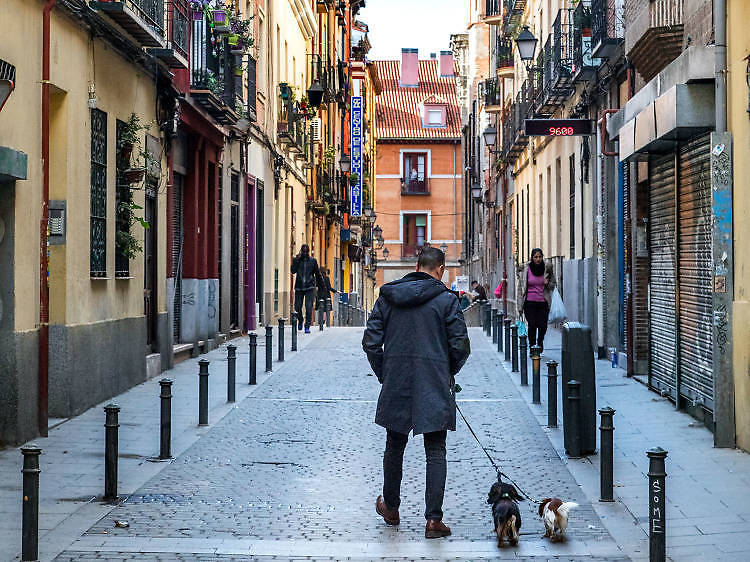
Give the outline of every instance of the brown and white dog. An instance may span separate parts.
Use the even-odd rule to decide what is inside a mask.
[[[545,498],[540,503],[538,512],[540,517],[543,519],[546,530],[544,537],[549,539],[553,542],[562,541],[565,537],[565,533],[568,526],[568,518],[569,512],[574,508],[579,506],[574,502],[564,502],[558,498]]]
[[[488,495],[487,503],[492,505],[492,510],[494,526],[494,530],[497,535],[498,547],[503,547],[503,538],[507,538],[510,545],[515,546],[518,544],[518,532],[521,526],[521,518],[517,503],[523,499],[512,484],[498,482],[492,485]]]

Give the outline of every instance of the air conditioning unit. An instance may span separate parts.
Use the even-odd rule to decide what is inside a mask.
[[[322,127],[320,118],[313,118],[310,123],[310,129],[312,140],[313,142],[317,143],[321,142],[322,134]]]

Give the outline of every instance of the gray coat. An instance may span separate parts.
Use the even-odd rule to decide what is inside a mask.
[[[454,383],[453,376],[458,373],[470,354],[470,345],[466,326],[457,298],[438,280],[425,273],[415,272],[383,286],[368,321],[362,343],[371,366],[382,386],[378,402],[375,422],[388,429],[406,434],[412,429],[415,435],[443,430],[455,430],[456,422]]]

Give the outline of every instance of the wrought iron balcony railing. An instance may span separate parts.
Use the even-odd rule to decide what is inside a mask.
[[[578,4],[573,13],[573,59],[572,70],[574,81],[585,81],[589,80],[595,76],[596,69],[600,64],[600,60],[592,57],[592,16],[590,2],[584,1]]]
[[[189,46],[190,28],[189,21],[190,13],[188,0],[167,0],[166,10],[167,22],[167,39],[172,48],[176,49],[183,57],[188,58]]]
[[[485,0],[483,10],[481,15],[482,19],[490,23],[495,23],[499,22],[503,14],[503,4],[502,0]]]
[[[485,109],[490,108],[495,108],[502,105],[503,102],[502,97],[502,92],[500,86],[500,81],[496,78],[489,78],[480,83],[481,96],[484,101]]]
[[[165,28],[164,23],[165,9],[164,0],[91,0],[88,5],[93,9],[103,13],[115,21],[122,27],[135,39],[144,46],[151,47],[162,47],[164,42]]]
[[[430,195],[428,179],[423,177],[422,179],[416,178],[412,179],[408,178],[403,178],[401,181],[401,195]]]
[[[592,56],[599,58],[606,58],[616,56],[624,42],[624,25],[621,12],[619,14],[614,0],[591,0]]]
[[[512,39],[498,35],[496,43],[495,56],[495,65],[497,72],[506,69],[512,70],[514,66],[513,43]]]

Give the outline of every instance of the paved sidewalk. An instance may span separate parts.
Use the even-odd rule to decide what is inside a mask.
[[[532,404],[532,387],[520,387],[520,373],[512,373],[512,379],[562,459],[581,487],[615,540],[633,560],[648,560],[648,462],[646,450],[658,445],[669,452],[666,460],[667,532],[667,555],[672,560],[682,562],[692,561],[747,560],[750,552],[750,514],[746,506],[750,493],[750,455],[738,450],[714,448],[712,432],[689,415],[675,410],[674,405],[606,361],[596,360],[597,408],[610,406],[616,410],[614,418],[614,457],[615,503],[598,502],[600,490],[599,455],[595,454],[583,459],[567,459],[563,447],[561,377],[558,377],[558,429],[547,429],[547,399],[546,360],[561,360],[561,332],[550,328],[546,337],[542,369],[541,405]],[[531,363],[529,359],[529,385],[531,385]],[[485,343],[492,347],[492,340],[485,337]],[[505,370],[510,371],[510,365],[504,362]]]
[[[259,329],[256,372],[258,386],[249,386],[249,337],[236,338],[227,342],[237,346],[236,379],[236,404],[227,403],[227,343],[206,354],[180,363],[174,368],[51,429],[47,438],[37,438],[31,442],[41,447],[40,467],[39,544],[41,561],[52,559],[115,506],[100,501],[104,491],[104,405],[114,402],[121,407],[119,418],[119,495],[125,498],[163,470],[170,463],[158,461],[160,432],[160,378],[172,378],[172,456],[177,457],[208,432],[210,428],[234,410],[240,402],[256,391],[270,377],[265,371],[265,329]],[[20,559],[21,549],[22,475],[22,456],[18,448],[8,448],[0,452],[0,560]],[[209,427],[198,427],[198,362],[201,358],[209,360]],[[288,363],[278,363],[278,327],[273,328],[273,373],[283,373]],[[302,351],[324,333],[315,328],[310,335],[299,333],[298,346]],[[292,359],[291,344],[291,329],[287,326],[285,332],[285,359]]]

